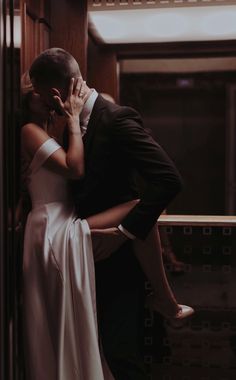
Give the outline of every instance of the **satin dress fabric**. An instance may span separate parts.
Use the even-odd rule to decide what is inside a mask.
[[[25,230],[24,243],[23,274],[23,308],[26,374],[27,380],[114,380],[101,351],[99,345],[96,306],[96,296],[94,262],[91,237],[89,227],[86,220],[76,219],[73,207],[70,203],[66,179],[43,166],[46,160],[61,147],[54,139],[50,138],[41,145],[35,154],[29,166],[28,187],[32,203],[32,209],[28,216]]]

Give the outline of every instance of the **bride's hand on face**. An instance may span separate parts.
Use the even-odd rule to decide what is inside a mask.
[[[88,97],[89,93],[86,89],[87,89],[85,81],[83,81],[82,77],[76,79],[74,78],[71,79],[67,98],[66,99],[64,103],[62,100],[59,91],[53,87],[52,91],[54,95],[54,99],[60,109],[62,115],[68,119],[79,119],[79,116]]]

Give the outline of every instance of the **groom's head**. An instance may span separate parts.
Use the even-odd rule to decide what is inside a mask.
[[[52,88],[56,88],[59,92],[62,99],[64,101],[67,95],[70,82],[71,78],[77,78],[81,75],[78,63],[72,55],[66,51],[60,48],[50,48],[41,53],[33,62],[29,71],[30,78],[33,84],[35,91],[39,93],[47,104],[54,108],[54,103],[53,94]]]

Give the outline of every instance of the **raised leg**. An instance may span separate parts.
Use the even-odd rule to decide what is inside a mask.
[[[133,241],[134,247],[134,251],[137,258],[143,270],[151,284],[154,292],[155,301],[154,308],[156,303],[157,311],[166,316],[174,317],[180,310],[180,308],[171,289],[166,275],[162,257],[162,251],[159,233],[157,224],[155,225],[149,234],[146,240],[142,241],[137,239]]]
[[[155,225],[145,241],[135,239],[133,243],[135,256],[139,262],[141,267],[152,286],[155,296],[155,303],[154,308],[158,309],[159,312],[164,315],[173,317],[180,311],[180,307],[177,302],[174,296],[167,279],[162,258],[162,252],[159,234],[157,225]],[[99,228],[98,229],[113,227],[119,225],[122,220],[138,201],[137,199],[129,202],[122,204],[96,215],[92,216],[87,219],[91,229]]]

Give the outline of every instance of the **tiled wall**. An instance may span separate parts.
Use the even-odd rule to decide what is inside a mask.
[[[150,373],[150,379],[157,380],[230,380],[236,378],[236,229],[220,227],[166,227],[173,246],[178,259],[186,263],[184,274],[175,275],[170,272],[171,267],[167,267],[169,279],[175,292],[179,303],[190,305],[194,307],[196,311],[195,315],[187,322],[177,322],[164,321],[156,315],[153,321],[147,310],[144,323],[145,327],[144,358]],[[146,284],[147,290],[150,285]]]

